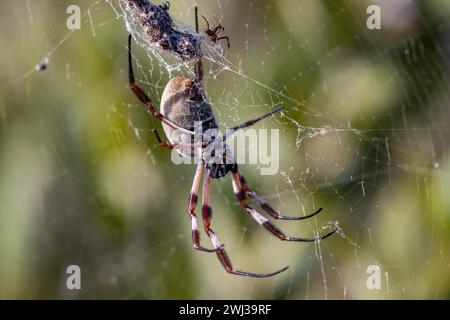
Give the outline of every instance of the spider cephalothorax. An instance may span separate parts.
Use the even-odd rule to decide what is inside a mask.
[[[256,277],[269,277],[285,271],[288,267],[283,268],[272,273],[260,274],[239,271],[234,268],[215,232],[211,229],[212,215],[212,209],[210,205],[210,182],[212,178],[219,178],[231,174],[233,190],[240,205],[254,220],[279,239],[284,241],[313,242],[325,239],[337,231],[336,226],[323,235],[310,238],[302,238],[286,236],[282,231],[248,203],[248,199],[252,200],[272,218],[284,220],[301,220],[310,218],[321,212],[321,208],[310,214],[298,217],[282,216],[262,198],[249,188],[245,179],[238,169],[237,165],[233,159],[230,148],[225,143],[227,136],[214,139],[207,139],[195,130],[196,123],[201,123],[201,132],[218,129],[214,115],[203,88],[203,71],[201,57],[195,60],[195,78],[174,77],[168,82],[162,96],[160,111],[157,111],[149,97],[136,83],[132,66],[131,49],[131,34],[128,39],[129,53],[129,82],[132,90],[141,101],[147,106],[148,112],[161,121],[169,142],[162,141],[157,131],[153,129],[157,139],[161,146],[171,149],[175,148],[182,155],[192,157],[197,153],[200,158],[194,177],[189,199],[188,214],[190,218],[192,227],[192,244],[195,249],[207,252],[215,252],[227,272],[237,275]],[[201,246],[195,210],[197,205],[201,179],[204,174],[203,187],[202,212],[203,227],[213,246],[212,250]],[[276,109],[262,116],[245,122],[230,129],[231,132],[248,127],[282,109],[277,107]],[[187,142],[180,138],[184,136],[190,137]]]

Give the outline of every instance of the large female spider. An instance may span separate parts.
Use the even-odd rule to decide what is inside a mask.
[[[321,212],[322,208],[312,213],[300,217],[282,216],[275,210],[262,198],[249,188],[245,179],[238,169],[238,165],[232,159],[224,137],[221,142],[224,146],[223,157],[227,160],[224,164],[211,161],[211,154],[205,151],[207,145],[203,144],[198,145],[190,144],[186,146],[180,143],[178,133],[183,133],[193,137],[197,134],[194,130],[194,123],[201,122],[203,130],[219,128],[207,98],[202,84],[203,72],[201,57],[195,59],[195,77],[191,79],[182,77],[174,77],[169,81],[164,90],[161,101],[160,111],[157,111],[150,98],[136,83],[133,70],[131,50],[131,35],[129,35],[128,44],[129,82],[132,90],[142,103],[146,105],[148,112],[161,121],[165,134],[170,142],[163,142],[155,128],[153,131],[160,145],[169,149],[178,148],[183,155],[194,156],[193,152],[188,152],[194,148],[198,150],[200,157],[189,198],[188,212],[192,227],[192,244],[195,249],[206,252],[215,252],[221,263],[228,273],[242,276],[257,277],[270,277],[287,270],[288,266],[271,273],[252,273],[235,270],[228,256],[217,236],[211,228],[212,212],[210,204],[210,180],[222,177],[231,172],[233,189],[236,197],[243,209],[262,226],[280,240],[302,242],[314,242],[327,238],[337,231],[337,227],[318,237],[304,238],[286,236],[280,229],[247,203],[247,198],[251,199],[274,219],[287,220],[301,220],[310,218]],[[198,199],[198,192],[204,170],[202,212],[203,226],[213,245],[213,249],[205,248],[200,244],[200,240],[195,210]],[[273,111],[254,119],[245,122],[230,129],[234,131],[248,127],[282,109],[278,108]],[[198,33],[198,20],[196,15],[196,25]],[[202,141],[204,137],[196,137]]]

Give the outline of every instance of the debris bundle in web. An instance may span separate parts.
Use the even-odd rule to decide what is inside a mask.
[[[225,59],[222,47],[218,44],[208,40],[208,38],[196,30],[192,25],[178,21],[170,15],[170,5],[168,2],[157,4],[148,0],[109,0],[108,2],[116,12],[117,16],[123,18],[128,32],[133,35],[136,42],[149,53],[158,59],[169,73],[173,70],[179,69],[184,66],[189,62],[198,58],[205,58],[222,66],[229,65],[228,61]],[[167,59],[160,53],[167,53],[181,63],[168,62]],[[192,13],[192,21],[194,21],[194,13]]]
[[[127,7],[133,18],[139,22],[146,36],[149,43],[158,46],[158,49],[167,50],[173,53],[182,60],[191,60],[202,56],[199,36],[194,34],[193,30],[180,30],[178,26],[174,24],[173,20],[168,11],[171,5],[167,2],[159,5],[154,4],[147,0],[119,0],[125,2]]]

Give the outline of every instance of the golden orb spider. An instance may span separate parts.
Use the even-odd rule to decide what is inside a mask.
[[[238,165],[234,162],[225,142],[225,136],[221,142],[225,148],[223,155],[225,163],[215,163],[210,161],[210,154],[204,151],[207,144],[196,145],[195,148],[200,150],[200,159],[195,173],[189,198],[188,213],[191,221],[192,235],[192,244],[195,249],[206,252],[215,252],[221,263],[228,273],[236,275],[262,278],[273,276],[287,270],[288,266],[271,273],[253,273],[236,270],[233,266],[215,232],[211,229],[212,211],[210,204],[210,180],[223,177],[231,172],[232,182],[234,193],[241,207],[256,221],[268,231],[281,240],[285,241],[306,242],[315,242],[326,238],[337,232],[337,226],[319,237],[303,238],[286,236],[281,230],[255,209],[248,204],[247,199],[251,199],[269,215],[274,219],[287,220],[302,220],[310,218],[321,212],[323,208],[302,217],[282,216],[262,198],[249,188],[245,179],[238,169]],[[160,145],[168,149],[179,148],[185,148],[179,152],[191,157],[195,155],[186,149],[186,145],[180,144],[176,132],[194,136],[194,122],[201,122],[203,129],[218,129],[214,114],[208,101],[202,84],[203,76],[203,70],[201,57],[195,57],[195,75],[194,79],[177,76],[171,79],[165,87],[161,100],[160,112],[156,109],[148,95],[136,84],[132,63],[131,46],[132,35],[129,35],[128,42],[129,83],[132,90],[142,103],[146,105],[148,112],[162,122],[163,129],[169,141],[163,142],[155,128],[153,131]],[[198,193],[204,172],[203,188],[202,215],[204,229],[212,244],[212,249],[205,248],[200,244],[200,240],[195,210],[198,202]],[[282,109],[278,108],[266,114],[231,128],[233,132],[250,126]],[[206,33],[214,41],[218,40],[217,36]],[[198,19],[196,10],[196,29],[198,33]],[[219,26],[213,29],[217,31],[224,29]],[[195,145],[187,145],[191,150]]]

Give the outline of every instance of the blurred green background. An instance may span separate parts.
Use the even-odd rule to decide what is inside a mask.
[[[130,299],[417,299],[446,299],[450,297],[450,202],[446,188],[450,186],[449,130],[450,74],[450,2],[446,0],[358,1],[276,0],[172,0],[171,13],[176,19],[192,25],[194,5],[212,22],[221,21],[231,42],[231,50],[225,52],[229,70],[220,65],[226,60],[206,62],[206,89],[221,126],[235,124],[283,103],[287,111],[257,127],[281,129],[280,172],[274,176],[260,176],[258,165],[240,166],[250,185],[285,214],[302,214],[324,206],[324,212],[311,222],[278,222],[288,235],[311,235],[329,221],[338,221],[343,232],[317,244],[279,242],[243,213],[234,198],[229,179],[212,182],[213,227],[226,246],[235,268],[252,272],[269,272],[289,264],[291,268],[285,273],[269,279],[253,279],[227,275],[213,254],[200,253],[191,248],[187,201],[195,166],[178,166],[170,162],[170,152],[157,146],[149,128],[161,126],[150,118],[127,86],[126,26],[107,1],[6,0],[0,2],[0,40],[2,44],[0,83],[0,298],[56,299],[99,298]],[[138,79],[157,103],[170,74],[158,58],[135,46]],[[66,267],[77,264],[82,270],[81,290],[66,289]],[[82,12],[81,30],[69,31],[66,27],[68,5],[79,5]],[[367,30],[367,8],[371,4],[380,5],[382,30]],[[368,290],[368,266],[380,265],[381,289]],[[46,56],[49,60],[48,69],[39,73],[33,68]],[[187,74],[188,66],[171,74]],[[209,246],[207,236],[201,238]]]

